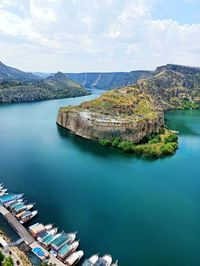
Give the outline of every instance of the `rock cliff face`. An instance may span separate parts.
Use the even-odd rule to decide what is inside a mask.
[[[162,111],[157,110],[152,98],[148,95],[141,93],[140,92],[137,87],[128,87],[123,89],[109,92],[104,94],[98,99],[88,102],[83,103],[79,106],[75,106],[63,108],[60,109],[57,118],[57,123],[61,126],[68,129],[78,135],[88,139],[112,139],[119,136],[124,140],[128,140],[138,144],[142,139],[160,131],[164,124],[164,116]]]
[[[141,119],[140,117],[136,117],[130,121],[124,119],[123,121],[116,120],[116,118],[108,116],[105,119],[105,116],[96,114],[88,111],[83,111],[71,110],[64,112],[60,109],[57,119],[57,123],[61,126],[68,129],[73,132],[77,135],[87,139],[97,139],[95,140],[103,139],[107,139],[111,140],[116,137],[120,137],[124,140],[128,140],[137,143],[146,137],[147,137],[154,133],[158,133],[163,126],[164,122],[163,113],[159,113],[157,117],[149,119]]]

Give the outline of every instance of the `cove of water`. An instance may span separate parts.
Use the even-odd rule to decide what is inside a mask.
[[[101,146],[96,143],[79,138],[60,128],[55,124],[57,112],[60,106],[71,104],[77,104],[84,100],[95,98],[97,94],[84,97],[31,103],[0,105],[0,183],[2,182],[13,192],[24,192],[28,201],[35,203],[40,215],[31,222],[40,221],[44,223],[54,222],[61,230],[69,231],[78,231],[77,237],[80,241],[80,248],[84,250],[86,258],[95,253],[110,253],[114,259],[119,259],[119,266],[200,266],[200,120],[200,111],[174,111],[166,113],[166,120],[169,127],[180,132],[179,139],[180,148],[174,156],[163,159],[152,161],[138,159],[114,149]]]

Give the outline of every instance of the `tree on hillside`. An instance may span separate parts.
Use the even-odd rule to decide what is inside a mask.
[[[9,256],[6,258],[5,259],[2,265],[5,266],[14,266],[14,264],[13,259]]]
[[[0,252],[0,264],[1,266],[3,262],[5,257],[1,251]]]

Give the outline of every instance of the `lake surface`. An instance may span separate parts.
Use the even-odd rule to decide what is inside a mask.
[[[93,95],[79,98],[20,104],[0,105],[0,165],[1,169],[0,180],[13,192],[24,192],[28,201],[35,202],[39,213],[37,220],[45,223],[54,222],[61,230],[72,231],[78,231],[78,238],[80,238],[80,246],[88,257],[94,253],[111,253],[114,259],[119,258],[119,266],[200,266],[200,111],[175,111],[167,113],[166,118],[170,128],[180,131],[180,148],[174,156],[159,160],[153,161],[138,159],[114,149],[104,147],[92,142],[79,138],[60,128],[55,124],[57,111],[60,106],[79,103],[84,100],[93,98],[98,95]]]

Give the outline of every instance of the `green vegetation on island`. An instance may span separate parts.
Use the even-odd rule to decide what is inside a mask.
[[[177,133],[171,131],[166,129],[164,129],[158,134],[154,134],[150,137],[137,144],[134,143],[130,141],[124,140],[123,140],[119,137],[113,138],[112,140],[104,139],[100,139],[99,141],[101,145],[106,146],[110,146],[123,150],[124,152],[133,154],[137,156],[142,156],[142,157],[155,159],[163,157],[174,154],[178,148],[178,138]]]

